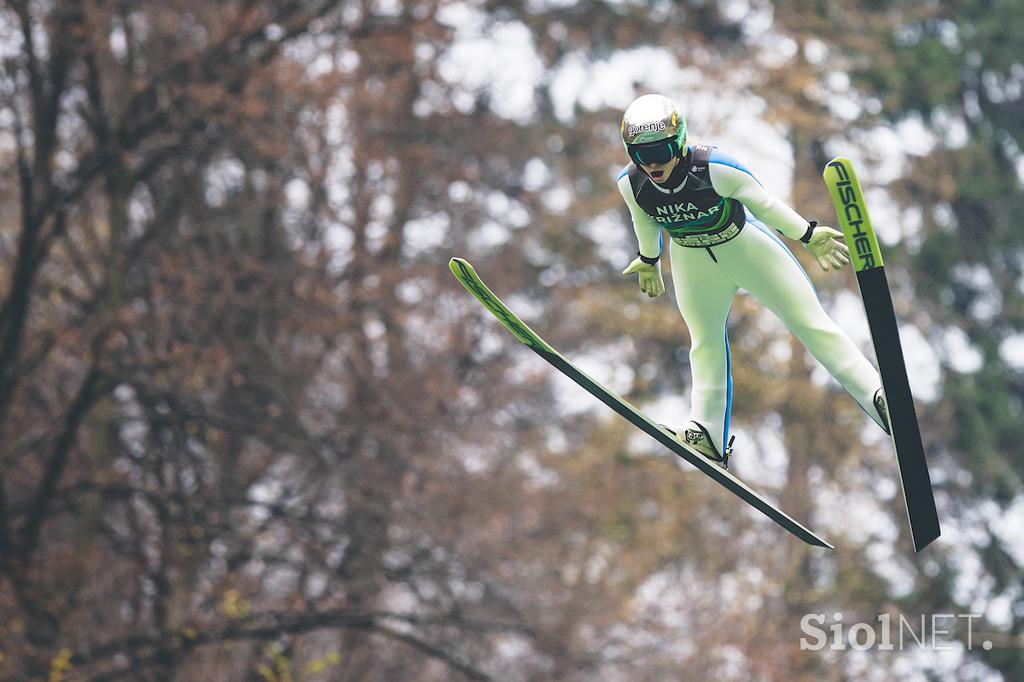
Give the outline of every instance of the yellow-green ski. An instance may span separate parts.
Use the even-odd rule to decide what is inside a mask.
[[[940,535],[940,528],[928,469],[899,335],[898,326],[885,273],[881,252],[865,203],[862,189],[850,161],[841,156],[828,163],[823,173],[851,256],[869,325],[887,401],[893,442],[915,550],[920,551]]]
[[[579,385],[650,436],[712,478],[794,535],[808,544],[832,549],[831,545],[777,508],[734,476],[695,451],[681,443],[666,429],[653,421],[626,400],[604,387],[569,361],[524,323],[487,287],[471,265],[462,258],[452,258],[449,265],[453,274],[515,337]]]

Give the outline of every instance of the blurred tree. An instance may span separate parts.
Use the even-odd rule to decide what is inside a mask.
[[[934,105],[960,86],[911,75],[893,85],[908,52],[934,32],[929,55],[960,63],[945,43],[948,24],[906,3],[670,3],[342,2],[4,2],[0,4],[3,70],[0,83],[0,584],[0,669],[4,678],[157,679],[839,679],[865,671],[840,653],[799,651],[799,615],[826,610],[861,616],[951,604],[953,562],[886,558],[911,576],[912,589],[899,592],[875,559],[881,540],[835,509],[856,502],[885,505],[899,523],[901,500],[874,490],[876,478],[893,474],[885,443],[861,444],[862,414],[833,386],[821,383],[802,348],[754,302],[738,298],[732,319],[737,424],[747,438],[738,470],[845,549],[824,558],[790,542],[709,483],[635,435],[511,341],[452,280],[445,265],[452,254],[469,257],[500,294],[559,347],[643,405],[687,394],[686,331],[667,299],[647,305],[618,273],[635,245],[613,181],[625,158],[618,140],[619,107],[586,90],[573,97],[570,77],[623,54],[649,74],[664,67],[646,46],[714,84],[722,98],[752,86],[793,148],[793,202],[807,214],[829,211],[818,175],[829,141],[842,131],[825,93],[841,68],[818,53],[842,54],[867,102],[860,126]],[[925,239],[917,256],[931,254],[926,274],[906,255],[893,260],[939,292],[964,278],[954,259]],[[1017,567],[995,540],[986,560],[1010,591]],[[945,400],[923,415],[938,444],[954,403]],[[953,177],[928,186],[911,180],[905,196],[935,186],[955,211]],[[1012,485],[992,467],[971,471],[1012,499]],[[1005,168],[977,150],[964,158],[996,179]],[[899,677],[896,657],[871,661],[875,676]],[[849,282],[814,280],[830,305]],[[958,282],[953,295],[965,316],[978,296]],[[986,188],[965,185],[983,210],[998,212]],[[827,435],[808,424],[821,413],[832,415]],[[714,122],[695,120],[694,129],[714,141]],[[851,17],[868,28],[853,34],[838,28]],[[929,322],[947,313],[922,306]]]

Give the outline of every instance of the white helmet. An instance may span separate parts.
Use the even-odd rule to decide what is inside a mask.
[[[669,98],[655,93],[638,97],[624,112],[621,127],[621,134],[624,146],[632,159],[639,164],[656,163],[666,163],[685,150],[687,132],[685,119],[676,104]]]

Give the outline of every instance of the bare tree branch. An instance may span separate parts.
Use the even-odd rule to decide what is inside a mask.
[[[97,366],[93,366],[86,375],[68,411],[63,428],[47,461],[43,477],[34,495],[32,504],[23,529],[19,548],[22,562],[28,566],[32,554],[38,545],[40,531],[46,519],[62,474],[66,466],[79,429],[94,404],[106,391],[103,375]]]
[[[214,631],[191,630],[130,637],[94,647],[88,654],[72,656],[71,663],[79,669],[105,662],[126,651],[134,651],[138,657],[138,662],[145,666],[163,658],[177,659],[191,651],[205,646],[246,640],[273,641],[284,635],[297,635],[322,630],[355,629],[378,634],[407,644],[426,656],[442,661],[469,680],[487,680],[491,678],[458,655],[414,635],[380,623],[380,614],[358,614],[345,611],[331,611],[314,613],[292,613],[268,612],[251,616],[237,623],[231,623]],[[121,679],[138,671],[107,672],[90,678],[93,682]]]

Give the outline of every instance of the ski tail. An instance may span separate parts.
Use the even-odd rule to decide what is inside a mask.
[[[896,319],[881,252],[867,209],[861,186],[849,158],[837,157],[827,164],[823,175],[830,192],[846,243],[850,251],[869,326],[888,405],[892,438],[912,536],[916,551],[920,551],[937,538],[941,532],[923,445],[909,382]]]

